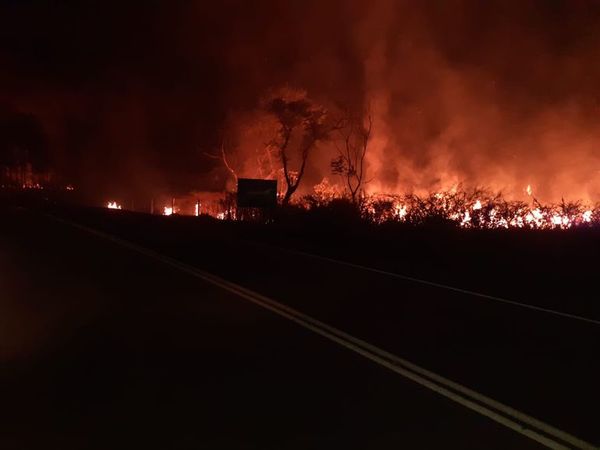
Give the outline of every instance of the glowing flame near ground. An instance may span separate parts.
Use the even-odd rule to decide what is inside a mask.
[[[402,219],[406,216],[407,212],[407,209],[405,205],[396,204],[395,207],[395,215],[398,219]]]
[[[107,203],[107,208],[110,209],[116,209],[120,210],[122,209],[121,205],[120,205],[116,202],[112,201]]]
[[[578,202],[543,205],[534,200],[534,206],[528,206],[525,202],[503,200],[500,196],[489,195],[485,198],[472,198],[482,193],[471,193],[458,191],[437,192],[427,197],[420,197],[412,195],[401,196],[383,195],[368,196],[363,198],[361,209],[363,217],[374,223],[399,222],[415,225],[426,223],[431,220],[453,222],[464,228],[484,228],[493,229],[506,228],[551,229],[567,229],[579,226],[588,226],[600,223],[600,205],[594,209],[588,209]]]
[[[354,204],[356,214],[364,221],[375,224],[394,222],[413,226],[446,224],[471,229],[513,229],[564,230],[573,228],[600,226],[600,203],[593,205],[579,201],[544,204],[533,196],[533,190],[529,184],[523,193],[532,193],[526,201],[503,198],[503,194],[480,188],[464,189],[459,184],[446,191],[433,192],[423,196],[412,194],[399,195],[391,194],[371,194],[361,193]],[[171,199],[171,204],[162,208],[162,215],[169,216],[175,214],[199,216],[201,213],[219,220],[248,220],[252,215],[240,213],[236,208],[235,197],[231,192],[224,193],[220,196],[206,193],[201,198],[196,191],[192,196],[185,198]],[[314,187],[314,194],[293,199],[291,207],[306,210],[317,208],[339,208],[341,199],[351,203],[351,198],[338,186],[325,180]],[[108,207],[115,209],[122,208],[115,202],[110,202]],[[180,206],[175,206],[176,200]]]
[[[528,196],[531,196],[532,194],[532,190],[531,185],[527,185],[526,190],[525,190]]]

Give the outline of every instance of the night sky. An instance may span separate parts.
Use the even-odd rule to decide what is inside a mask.
[[[114,192],[213,189],[224,188],[226,173],[204,153],[215,151],[226,136],[234,136],[231,152],[244,160],[244,129],[251,128],[262,98],[271,90],[286,86],[304,90],[311,98],[327,107],[332,115],[343,108],[370,108],[375,119],[375,133],[369,163],[374,189],[432,189],[457,181],[514,189],[530,182],[552,199],[564,191],[575,196],[593,197],[599,193],[600,132],[600,1],[348,1],[340,0],[187,2],[183,1],[41,1],[13,0],[0,3],[0,111],[3,115],[28,114],[40,125],[55,168],[83,189],[95,188]],[[307,186],[329,174],[326,148],[311,163]]]

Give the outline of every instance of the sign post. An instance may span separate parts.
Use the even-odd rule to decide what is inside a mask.
[[[238,208],[274,208],[277,204],[277,181],[275,180],[253,179],[242,178],[238,179],[237,202]]]

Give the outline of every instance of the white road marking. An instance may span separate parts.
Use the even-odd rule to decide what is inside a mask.
[[[426,280],[397,273],[332,258],[314,254],[298,250],[281,247],[273,245],[260,243],[252,241],[244,241],[250,245],[267,247],[276,249],[280,251],[286,252],[345,266],[403,280],[464,294],[471,296],[533,310],[550,314],[561,317],[580,321],[596,325],[600,325],[600,320],[589,318],[582,316],[537,306],[486,294]]]
[[[449,399],[549,448],[556,449],[567,449],[572,447],[587,450],[599,449],[590,443],[497,401],[401,358],[276,301],[212,274],[153,251],[103,232],[51,215],[47,215],[54,220],[107,240],[217,286],[289,320],[378,364],[391,370],[400,375]]]

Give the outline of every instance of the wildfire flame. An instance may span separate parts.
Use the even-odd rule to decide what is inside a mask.
[[[356,200],[357,213],[366,221],[377,224],[389,222],[398,222],[412,225],[444,223],[453,224],[462,228],[485,229],[508,229],[512,228],[535,229],[559,229],[563,230],[579,227],[600,226],[600,203],[594,207],[580,202],[564,202],[544,205],[532,197],[530,203],[519,200],[505,199],[501,194],[482,189],[465,190],[455,185],[451,190],[434,192],[426,196],[411,194],[403,195],[362,193]],[[169,216],[175,214],[198,216],[202,213],[220,220],[243,220],[244,215],[237,212],[234,198],[225,194],[221,197],[212,197],[207,193],[201,202],[196,191],[193,196],[178,199],[172,198],[169,206],[163,206],[162,215]],[[345,192],[338,185],[323,182],[315,187],[315,195],[300,197],[294,201],[296,207],[304,209],[335,207],[335,202],[345,197]],[[111,200],[106,207],[113,209],[122,209],[117,202]],[[530,184],[525,191],[533,193]],[[179,206],[175,206],[177,200]]]
[[[120,210],[122,209],[121,205],[114,201],[109,201],[107,204],[107,208],[110,209],[116,209]]]
[[[420,197],[412,195],[403,196],[379,195],[363,196],[361,210],[364,218],[375,223],[381,223],[393,221],[414,224],[424,223],[431,219],[440,219],[456,223],[462,228],[486,228],[491,229],[506,228],[553,229],[567,229],[579,226],[588,226],[600,223],[600,206],[595,209],[585,208],[579,203],[566,203],[542,205],[535,201],[533,207],[518,201],[507,201],[498,196],[488,195],[485,199],[471,197],[467,192],[453,191],[434,193],[427,197]]]

